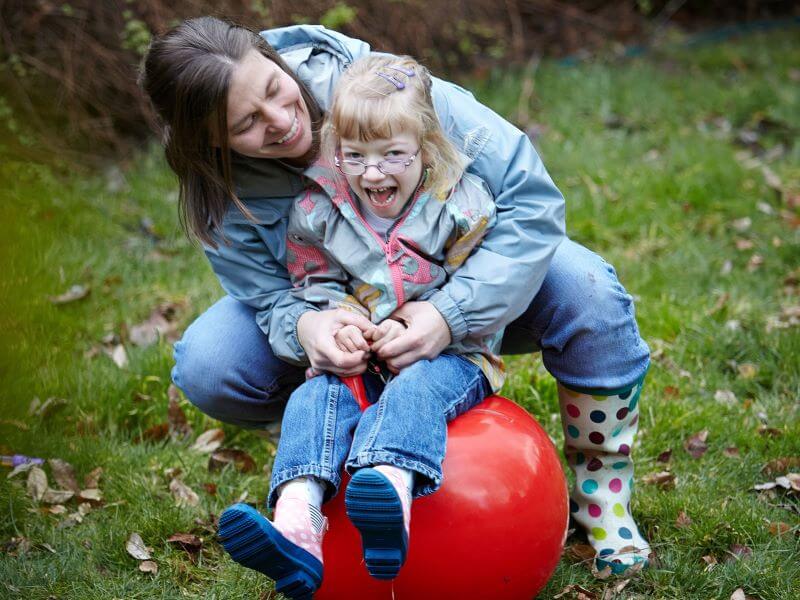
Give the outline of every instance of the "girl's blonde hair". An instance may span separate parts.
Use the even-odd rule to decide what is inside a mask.
[[[428,171],[425,187],[434,194],[446,194],[458,181],[464,172],[465,160],[444,132],[435,111],[431,94],[431,77],[429,71],[411,57],[372,54],[354,62],[341,76],[336,86],[330,110],[323,124],[321,142],[323,155],[332,165],[342,137],[364,142],[390,138],[401,132],[412,133],[420,140],[420,157]]]

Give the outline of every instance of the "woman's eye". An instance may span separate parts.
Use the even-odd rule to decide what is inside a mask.
[[[277,95],[280,89],[280,84],[279,82],[276,78],[273,82],[269,87],[267,91],[267,97],[271,97]]]
[[[253,113],[248,120],[243,126],[236,134],[243,134],[250,130],[254,124],[257,117],[256,113]]]

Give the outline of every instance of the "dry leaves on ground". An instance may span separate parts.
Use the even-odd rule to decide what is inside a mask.
[[[180,404],[180,394],[178,389],[174,384],[170,384],[168,391],[168,396],[169,400],[167,421],[170,436],[173,440],[180,441],[186,440],[192,436],[193,432],[192,428],[189,424],[186,416]]]
[[[160,337],[171,343],[179,339],[180,335],[177,329],[176,319],[185,306],[185,303],[166,302],[157,306],[146,320],[131,327],[129,333],[129,339],[135,345],[142,347],[147,347],[157,342]]]
[[[749,559],[752,555],[752,549],[747,546],[742,544],[735,543],[732,544],[727,552],[728,554],[725,559],[725,562],[729,562]]]
[[[134,558],[138,560],[149,560],[152,558],[151,553],[153,548],[148,548],[139,534],[133,531],[126,542],[126,551]]]
[[[43,403],[38,397],[34,397],[29,406],[28,415],[44,419],[53,414],[57,410],[62,408],[67,405],[67,400],[54,397],[49,397]]]
[[[677,479],[675,475],[668,471],[660,471],[662,472],[653,473],[648,475],[643,478],[643,483],[650,485],[656,485],[663,489],[667,489],[672,488],[676,485]]]
[[[191,447],[192,450],[202,453],[210,453],[216,450],[220,447],[225,436],[222,429],[215,428],[207,431],[199,435],[195,442]]]
[[[709,434],[708,430],[703,430],[691,436],[684,442],[684,447],[689,454],[695,459],[701,458],[706,452],[708,448],[706,441]]]
[[[762,468],[761,472],[766,475],[772,475],[780,473],[785,473],[789,471],[789,469],[800,467],[800,457],[781,457],[769,461]]]
[[[690,526],[693,522],[691,518],[687,515],[685,511],[681,511],[678,515],[676,519],[676,523],[675,524],[677,528],[685,528]]]
[[[73,466],[69,463],[61,459],[55,458],[48,461],[53,477],[60,487],[66,490],[70,490],[76,493],[80,491]]]
[[[257,468],[255,461],[248,453],[242,450],[229,448],[221,448],[214,451],[209,458],[208,467],[208,471],[215,471],[220,470],[228,465],[233,465],[236,470],[243,473],[251,472],[255,472]]]
[[[599,600],[598,596],[593,592],[577,584],[569,584],[558,594],[552,597],[556,599],[562,598],[569,595],[570,600]]]
[[[90,286],[75,284],[70,287],[67,291],[59,295],[49,297],[49,301],[53,304],[57,305],[61,305],[77,301],[86,298],[89,294],[91,290]]]
[[[146,560],[141,562],[140,562],[138,567],[139,571],[146,573],[157,574],[158,572],[158,564],[151,560]]]
[[[33,466],[28,472],[28,476],[26,486],[28,495],[35,501],[37,502],[41,501],[48,488],[48,483],[47,476],[43,469],[37,466]]]
[[[176,545],[182,548],[182,549],[190,554],[196,554],[201,550],[203,543],[203,539],[193,534],[185,533],[175,533],[166,540],[168,543]]]
[[[173,478],[169,485],[169,489],[176,501],[176,505],[179,507],[196,506],[199,504],[199,496],[187,485],[181,480],[177,478]]]

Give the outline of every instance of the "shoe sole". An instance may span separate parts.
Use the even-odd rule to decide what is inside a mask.
[[[373,469],[361,469],[354,475],[346,489],[345,498],[345,506],[348,517],[361,534],[364,559],[369,573],[373,577],[379,579],[394,579],[406,560],[408,541],[403,518],[402,504],[391,482],[381,474]]]
[[[219,540],[232,559],[244,566],[264,574],[275,582],[275,591],[293,600],[311,600],[314,593],[321,585],[323,566],[313,555],[289,541],[264,517],[249,505],[238,503],[225,510],[219,518]]]

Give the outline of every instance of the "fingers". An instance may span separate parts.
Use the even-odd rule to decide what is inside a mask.
[[[393,340],[403,335],[406,331],[405,326],[397,321],[390,319],[384,321],[376,328],[378,333],[374,339],[371,349],[373,353],[377,353],[384,347]]]
[[[347,325],[335,333],[334,337],[338,346],[345,351],[350,352],[354,352],[361,351],[368,352],[370,347],[361,330],[353,325]]]
[[[335,309],[335,319],[343,326],[352,325],[365,333],[374,329],[375,325],[368,319],[362,315],[343,309]]]

